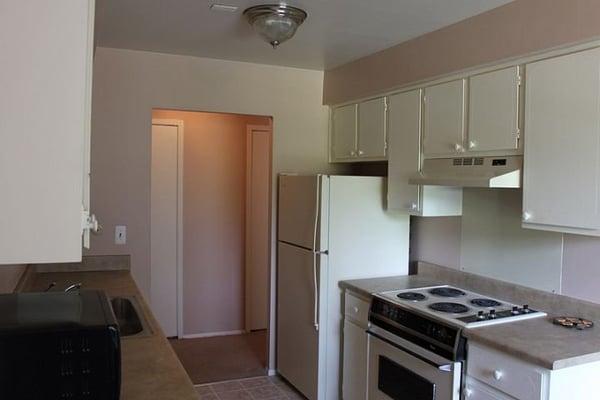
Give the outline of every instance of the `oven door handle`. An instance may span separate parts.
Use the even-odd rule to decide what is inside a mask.
[[[397,348],[422,361],[437,368],[440,371],[449,373],[453,371],[453,363],[438,363],[414,352],[410,350],[396,342],[394,342],[370,330],[367,330],[366,333]]]

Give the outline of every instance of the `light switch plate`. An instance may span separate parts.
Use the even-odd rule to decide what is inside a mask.
[[[120,245],[122,245],[126,244],[127,238],[126,226],[122,225],[117,225],[115,228],[115,244]]]

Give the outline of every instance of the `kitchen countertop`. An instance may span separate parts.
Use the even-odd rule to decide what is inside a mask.
[[[344,281],[340,282],[340,288],[352,291],[362,297],[370,297],[374,294],[383,291],[407,289],[447,284],[456,286],[518,304],[529,304],[548,313],[546,317],[476,328],[464,329],[463,334],[468,340],[473,341],[547,369],[555,370],[597,361],[600,361],[600,325],[583,331],[561,327],[553,324],[552,318],[563,315],[572,315],[591,319],[599,324],[600,305],[519,286],[483,277],[478,277],[458,271],[449,271],[445,268],[434,266],[442,269],[440,273],[428,271],[424,274]]]
[[[198,400],[198,395],[191,381],[147,305],[129,272],[125,270],[117,271],[71,272],[53,272],[37,273],[33,272],[20,291],[44,291],[51,282],[57,282],[57,288],[63,288],[72,283],[82,282],[82,289],[97,289],[104,290],[109,297],[126,296],[133,296],[138,300],[145,318],[152,332],[150,335],[138,337],[125,337],[121,339],[122,349],[122,377],[121,400]]]

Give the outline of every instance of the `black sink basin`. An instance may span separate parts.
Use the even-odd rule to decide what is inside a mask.
[[[138,313],[131,300],[127,298],[117,297],[111,299],[111,304],[119,326],[121,336],[132,336],[140,333],[145,329]]]

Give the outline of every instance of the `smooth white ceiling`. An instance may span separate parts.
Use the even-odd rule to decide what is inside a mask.
[[[294,38],[274,50],[257,36],[242,17],[243,10],[249,6],[270,2],[249,0],[97,0],[96,27],[96,38],[99,46],[140,50],[269,64],[323,70],[340,65],[505,4],[512,0],[294,0],[287,3],[307,10],[309,16]],[[213,3],[236,5],[240,7],[237,13],[217,13],[208,8]]]

